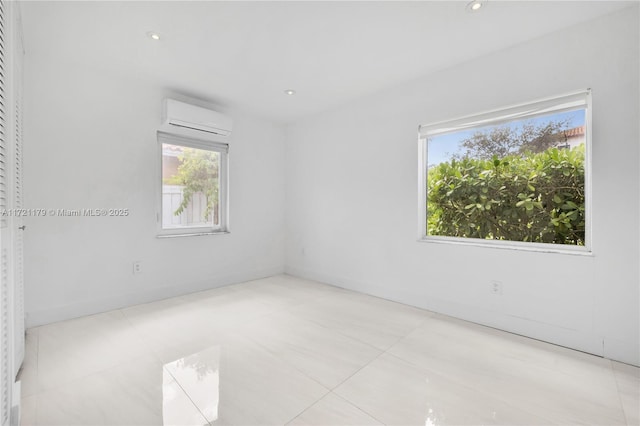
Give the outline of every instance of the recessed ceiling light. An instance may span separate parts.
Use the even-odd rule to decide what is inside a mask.
[[[292,89],[288,89],[284,91],[285,94],[290,95],[295,95],[296,93],[296,91]]]
[[[150,38],[154,40],[160,40],[160,35],[158,33],[154,32],[148,32],[147,35]]]
[[[486,1],[480,0],[475,0],[468,3],[466,7],[467,11],[473,11],[473,12],[477,11],[483,7],[485,5]]]

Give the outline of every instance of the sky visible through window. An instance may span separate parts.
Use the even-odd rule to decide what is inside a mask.
[[[462,141],[470,137],[474,132],[481,131],[486,131],[499,126],[491,125],[452,133],[430,136],[428,140],[428,161],[429,167],[451,160],[454,155],[463,153],[464,151],[461,146]],[[519,127],[525,123],[531,123],[535,125],[543,125],[553,121],[557,122],[567,120],[566,130],[585,125],[585,109],[580,110],[551,114],[530,119],[525,119],[513,121],[506,125],[515,128]]]

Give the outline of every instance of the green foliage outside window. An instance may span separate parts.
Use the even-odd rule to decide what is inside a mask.
[[[427,217],[427,234],[433,236],[445,236],[576,245],[585,246],[585,231],[584,144],[571,149],[549,148],[541,152],[528,151],[500,158],[495,154],[491,159],[471,158],[454,159],[434,166],[428,170]]]
[[[174,213],[175,216],[180,215],[187,207],[196,193],[202,193],[206,196],[207,204],[203,217],[208,218],[213,214],[214,223],[218,224],[219,172],[219,153],[206,150],[190,148],[185,147],[182,153],[178,157],[180,161],[176,175],[172,179],[172,183],[183,185],[183,197],[181,203]]]

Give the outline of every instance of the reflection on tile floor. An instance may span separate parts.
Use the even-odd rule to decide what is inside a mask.
[[[22,381],[22,425],[379,425],[541,425],[545,424],[640,425],[640,369],[388,301],[289,276],[278,276],[30,329],[27,333],[25,362],[20,377]]]

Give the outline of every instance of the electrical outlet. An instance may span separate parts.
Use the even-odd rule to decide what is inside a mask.
[[[494,280],[490,282],[490,292],[495,295],[502,295],[503,293],[503,287],[502,282]]]
[[[134,275],[143,273],[142,272],[142,268],[141,263],[140,261],[134,261],[133,264],[133,273]]]

